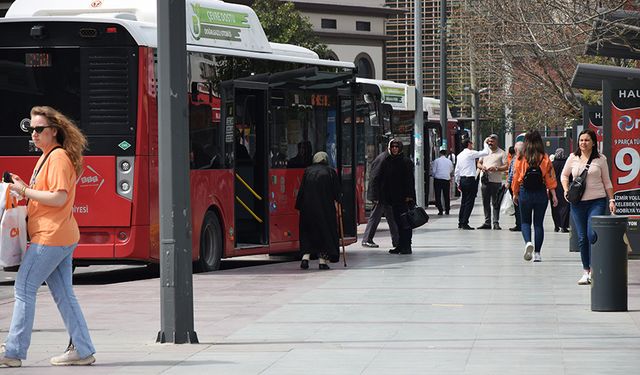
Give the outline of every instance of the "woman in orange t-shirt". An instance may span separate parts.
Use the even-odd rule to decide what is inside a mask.
[[[544,147],[540,133],[534,130],[525,134],[523,151],[514,164],[514,174],[512,186],[514,203],[519,205],[521,217],[521,230],[525,245],[524,259],[528,261],[533,258],[534,262],[542,261],[540,253],[544,237],[543,223],[548,203],[548,190],[551,194],[553,206],[557,206],[558,202],[555,190],[557,182],[553,166],[548,156],[544,151]],[[532,213],[535,238],[535,247],[531,240]]]
[[[51,358],[51,365],[89,365],[93,363],[95,350],[90,337],[87,325],[72,287],[72,256],[80,237],[78,226],[73,216],[73,204],[75,196],[76,177],[82,170],[82,152],[86,149],[87,140],[78,128],[66,117],[50,107],[34,107],[31,111],[31,120],[29,130],[35,146],[42,151],[28,186],[18,175],[12,174],[13,183],[9,188],[27,199],[29,247],[22,262],[15,281],[15,302],[11,324],[3,352],[0,356],[0,365],[11,367],[21,367],[21,360],[25,359],[30,344],[35,312],[36,294],[42,283],[46,282],[60,312],[68,332],[73,342],[62,355]]]

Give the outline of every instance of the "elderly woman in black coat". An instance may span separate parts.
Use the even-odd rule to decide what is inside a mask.
[[[554,222],[554,231],[569,232],[569,222],[570,214],[569,203],[564,199],[558,199],[558,203],[557,206],[551,206],[552,217]],[[560,176],[567,159],[563,148],[556,149],[554,159],[552,163],[556,176]],[[564,194],[563,188],[560,183],[556,188],[556,195],[560,194]]]
[[[299,231],[300,245],[300,251],[302,255],[302,261],[300,265],[301,269],[308,269],[310,259],[319,258],[319,270],[329,270],[328,262],[334,263],[339,261],[339,239],[336,215],[336,207],[340,200],[340,184],[336,171],[328,165],[328,156],[326,152],[317,152],[313,158],[313,164],[305,169],[300,188],[297,196],[295,208],[300,211]]]

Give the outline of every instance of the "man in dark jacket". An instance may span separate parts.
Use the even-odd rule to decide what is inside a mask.
[[[379,174],[380,182],[379,187],[380,189],[379,194],[380,202],[391,206],[395,220],[397,224],[399,233],[398,245],[393,249],[388,252],[392,254],[412,254],[411,243],[412,229],[403,214],[405,214],[410,206],[415,204],[416,195],[414,177],[414,166],[412,161],[402,153],[402,142],[396,139],[392,139],[388,144],[389,156],[382,161]]]
[[[328,164],[328,155],[324,152],[317,152],[313,158],[313,164],[305,169],[300,188],[297,195],[295,208],[300,211],[299,229],[300,249],[303,256],[300,267],[307,270],[309,261],[312,257],[319,259],[319,269],[324,270],[331,269],[326,262],[339,262],[339,239],[336,215],[336,204],[340,202],[340,183],[336,172]]]
[[[383,212],[386,218],[391,235],[393,248],[397,248],[399,239],[398,231],[391,205],[380,203],[380,187],[381,183],[380,174],[381,166],[384,160],[391,156],[390,149],[378,155],[371,164],[369,174],[369,181],[367,191],[367,199],[373,202],[374,206],[370,214],[363,237],[362,247],[378,248],[379,246],[373,242],[377,227],[379,225]]]

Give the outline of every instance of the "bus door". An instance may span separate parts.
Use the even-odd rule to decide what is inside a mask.
[[[234,135],[235,195],[234,193],[235,244],[236,248],[247,248],[260,247],[268,244],[268,185],[267,174],[268,170],[267,127],[267,104],[268,84],[256,82],[233,81],[233,97],[227,108],[231,107],[233,111]]]
[[[342,197],[342,214],[344,233],[345,237],[356,238],[356,216],[357,212],[356,208],[355,163],[355,135],[354,116],[355,110],[354,101],[352,96],[339,96],[339,102],[340,114],[339,119],[338,138],[340,147],[338,155],[338,171],[341,179]]]

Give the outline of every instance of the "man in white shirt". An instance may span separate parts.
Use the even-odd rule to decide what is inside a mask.
[[[473,230],[469,225],[469,218],[473,209],[475,198],[477,193],[478,185],[476,178],[476,159],[490,154],[491,150],[488,144],[489,138],[487,137],[484,142],[484,148],[481,152],[473,150],[473,142],[469,139],[465,139],[462,143],[463,151],[458,154],[455,170],[455,181],[462,195],[459,216],[459,220],[458,229]]]
[[[447,158],[447,154],[446,150],[440,150],[440,157],[432,162],[432,174],[434,181],[435,204],[438,209],[438,215],[443,215],[443,207],[446,215],[449,215],[450,207],[450,181],[454,166],[451,160]],[[441,200],[441,196],[443,196],[444,206]]]

